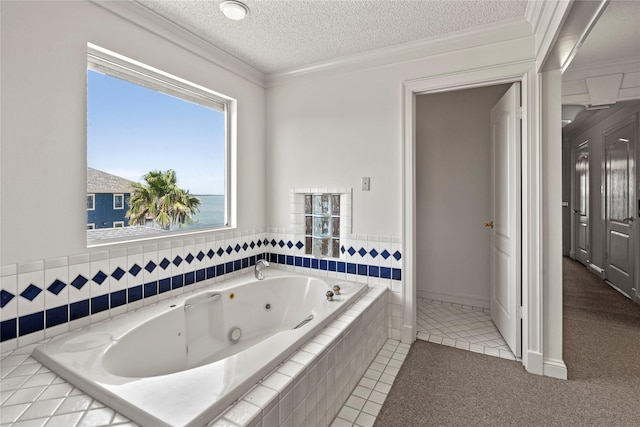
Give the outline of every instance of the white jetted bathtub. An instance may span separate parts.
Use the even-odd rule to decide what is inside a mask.
[[[57,337],[35,348],[32,355],[50,369],[80,389],[143,426],[182,426],[203,425],[214,418],[277,366],[366,292],[366,285],[323,278],[300,276],[271,269],[264,280],[257,281],[252,274],[217,283],[202,290],[90,326],[82,330]],[[334,301],[327,301],[325,294],[336,282],[342,288],[341,295],[334,297]]]

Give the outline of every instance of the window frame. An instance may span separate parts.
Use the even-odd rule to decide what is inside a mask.
[[[113,209],[116,210],[120,210],[124,209],[125,202],[124,201],[124,194],[122,193],[115,193],[117,194],[113,194]],[[116,204],[116,199],[118,196],[121,197],[121,206],[118,207]]]
[[[92,202],[92,206],[90,207],[91,208],[87,207],[87,211],[95,211],[95,194],[91,193],[92,194],[87,194],[87,199],[90,198],[91,198]]]
[[[115,221],[113,223],[113,227],[111,228],[124,228],[124,221]]]
[[[197,84],[116,53],[91,43],[87,43],[87,70],[91,70],[124,80],[130,83],[145,87],[174,97],[225,113],[224,136],[224,200],[225,212],[223,225],[184,230],[178,229],[156,235],[115,238],[111,239],[87,240],[87,248],[123,243],[175,237],[176,235],[183,236],[235,229],[237,225],[237,100]],[[123,196],[123,209],[126,203]],[[95,211],[95,194],[93,205]]]

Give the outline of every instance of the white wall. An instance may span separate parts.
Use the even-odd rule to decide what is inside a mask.
[[[2,44],[1,173],[1,265],[82,253],[86,252],[86,63],[87,42],[93,43],[232,97],[238,99],[238,229],[256,229],[264,227],[264,216],[260,214],[264,205],[264,89],[207,61],[200,57],[89,2],[46,1],[42,2],[2,2],[1,17]]]
[[[417,278],[417,297],[490,308],[490,231],[483,224],[491,220],[490,133],[490,110],[510,86],[500,85],[442,93],[421,95],[416,98],[416,156]]]
[[[353,233],[401,237],[402,230],[402,83],[408,80],[457,72],[467,69],[488,67],[513,61],[525,61],[532,57],[533,42],[531,37],[519,37],[506,41],[453,51],[423,58],[360,71],[314,78],[269,88],[267,92],[267,131],[266,138],[269,173],[267,180],[267,223],[273,227],[287,228],[289,224],[289,211],[288,190],[295,187],[353,187]],[[371,192],[360,192],[360,179],[364,176],[371,176]]]

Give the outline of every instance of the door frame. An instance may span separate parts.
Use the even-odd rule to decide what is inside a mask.
[[[415,104],[417,95],[450,91],[517,82],[521,83],[522,122],[521,155],[522,190],[521,267],[522,297],[522,363],[529,372],[566,378],[566,369],[559,365],[556,373],[550,371],[543,357],[543,306],[541,265],[542,233],[542,219],[540,210],[542,197],[541,180],[541,144],[536,131],[539,127],[539,87],[540,75],[535,72],[535,64],[527,62],[506,65],[501,67],[477,70],[456,74],[423,78],[403,82],[403,238],[405,249],[403,272],[403,319],[401,338],[403,342],[412,343],[416,338],[416,207]]]

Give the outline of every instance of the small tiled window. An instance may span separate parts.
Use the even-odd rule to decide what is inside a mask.
[[[95,195],[93,194],[88,194],[87,197],[87,210],[95,210]]]
[[[113,208],[116,209],[123,209],[124,207],[124,195],[122,194],[114,194],[113,197]]]
[[[313,255],[317,257],[334,257],[336,258],[340,256],[340,194],[305,194],[304,199],[305,233],[305,253]]]

